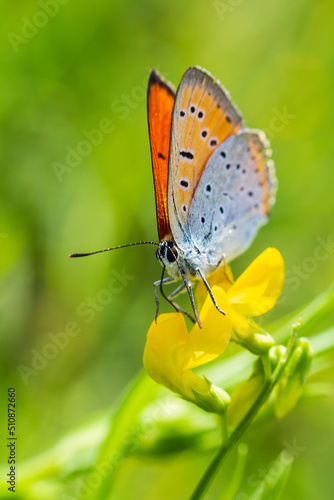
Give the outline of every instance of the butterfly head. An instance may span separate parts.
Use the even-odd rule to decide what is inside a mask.
[[[167,239],[169,240],[162,240],[159,244],[159,246],[156,252],[157,259],[164,265],[165,265],[168,270],[173,273],[174,268],[177,274],[178,267],[176,262],[178,261],[179,257],[179,251],[175,244],[174,240]]]

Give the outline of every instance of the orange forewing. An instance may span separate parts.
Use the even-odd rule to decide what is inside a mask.
[[[190,204],[200,178],[208,160],[214,151],[225,139],[234,134],[243,127],[241,115],[231,101],[227,93],[208,73],[197,67],[187,69],[178,88],[173,114],[173,127],[171,148],[172,154],[170,160],[170,175],[171,179],[170,188],[174,195],[177,218],[183,224],[187,223]],[[178,227],[178,223],[172,223],[173,229]],[[183,181],[186,187],[181,186]]]
[[[165,239],[171,233],[169,224],[167,206],[168,161],[172,111],[175,98],[175,93],[172,85],[168,83],[154,70],[152,70],[149,77],[147,105],[150,143],[154,180],[156,205],[158,232],[159,240]]]

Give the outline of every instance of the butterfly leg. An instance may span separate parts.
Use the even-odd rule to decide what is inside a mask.
[[[181,276],[184,282],[184,284],[187,289],[193,311],[197,322],[200,328],[202,328],[202,326],[199,317],[196,307],[192,290],[192,286],[190,281],[186,275],[182,272],[180,268],[179,267],[181,275]],[[195,323],[195,322],[190,316],[188,313],[187,316],[191,318],[193,322]]]
[[[196,271],[200,276],[210,296],[213,303],[218,311],[224,315],[227,313],[220,309],[215,299],[210,286],[200,268],[197,268]]]
[[[182,308],[176,303],[172,301],[172,299],[187,289],[186,285],[187,284],[183,283],[178,287],[169,295],[168,294],[167,301],[169,302],[173,305],[177,307],[178,311],[184,314],[194,323],[196,323],[196,321],[186,310]]]
[[[232,286],[233,283],[233,279],[231,279],[231,270],[229,273],[228,265],[225,253],[222,258],[220,260],[217,267],[219,267],[223,262],[224,269],[224,273],[227,280]]]
[[[164,293],[162,289],[162,284],[165,283],[169,283],[175,280],[171,277],[164,278],[165,265],[163,268],[162,276],[160,280],[156,281],[153,283],[155,299],[156,303],[156,308],[155,321],[157,321],[158,314],[159,312],[160,302],[159,304],[159,299],[157,291],[157,287],[160,286],[160,292],[161,290],[163,297],[164,295]]]
[[[161,279],[153,283],[154,288],[154,292],[156,303],[156,310],[155,321],[157,321],[157,317],[159,312],[159,307],[160,305],[157,290],[157,288],[159,285],[161,294],[172,306],[176,311],[185,314],[191,321],[195,323],[195,321],[191,315],[185,309],[181,308],[178,304],[171,300],[171,298],[165,294],[163,288],[163,284],[171,283],[175,281],[174,278],[170,277],[164,278],[165,265],[164,267]],[[179,293],[178,290],[182,288],[180,286],[170,295],[175,297],[175,292]],[[186,285],[182,285],[183,288]]]
[[[168,299],[172,299],[178,295],[183,291],[187,288],[186,287],[185,283],[183,283],[173,291],[168,297]]]

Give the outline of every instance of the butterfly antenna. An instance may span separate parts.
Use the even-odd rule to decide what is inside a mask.
[[[99,253],[101,253],[117,249],[133,246],[138,245],[149,244],[159,246],[159,244],[155,242],[145,241],[143,242],[139,242],[131,243],[102,250],[92,252],[88,253],[74,253],[69,255],[69,258],[83,257],[88,256]]]

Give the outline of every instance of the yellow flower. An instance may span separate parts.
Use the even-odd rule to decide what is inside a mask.
[[[234,283],[230,269],[223,266],[210,276],[208,280],[219,307],[227,313],[224,317],[216,308],[201,282],[197,286],[196,295],[199,299],[206,297],[200,316],[202,330],[196,323],[189,333],[183,315],[176,313],[163,314],[158,317],[157,322],[153,322],[148,332],[144,353],[144,365],[147,372],[154,380],[208,411],[219,413],[225,410],[230,397],[221,389],[192,371],[192,369],[215,359],[226,349],[231,337],[256,354],[263,354],[275,343],[270,335],[262,331],[252,318],[268,311],[275,305],[281,292],[284,279],[284,263],[281,255],[275,248],[269,248],[256,259]]]
[[[229,268],[222,266],[208,278],[209,284],[223,287],[226,292],[231,307],[232,325],[232,339],[243,344],[254,352],[259,353],[269,348],[274,342],[272,338],[267,334],[257,333],[263,330],[251,319],[265,313],[271,309],[276,303],[281,293],[284,280],[284,261],[279,251],[274,248],[268,248],[254,260],[234,283]],[[199,282],[196,292],[196,297],[201,298],[204,293],[204,285]]]
[[[144,366],[149,375],[156,381],[208,411],[220,413],[226,407],[229,397],[224,391],[192,371],[192,369],[215,359],[226,349],[231,337],[231,318],[229,302],[224,291],[214,286],[212,290],[219,307],[227,312],[225,316],[218,311],[213,304],[211,298],[207,297],[200,313],[200,318],[202,325],[202,330],[196,323],[189,333],[184,318],[180,313],[163,314],[158,317],[157,322],[153,322],[148,331],[144,354]]]

